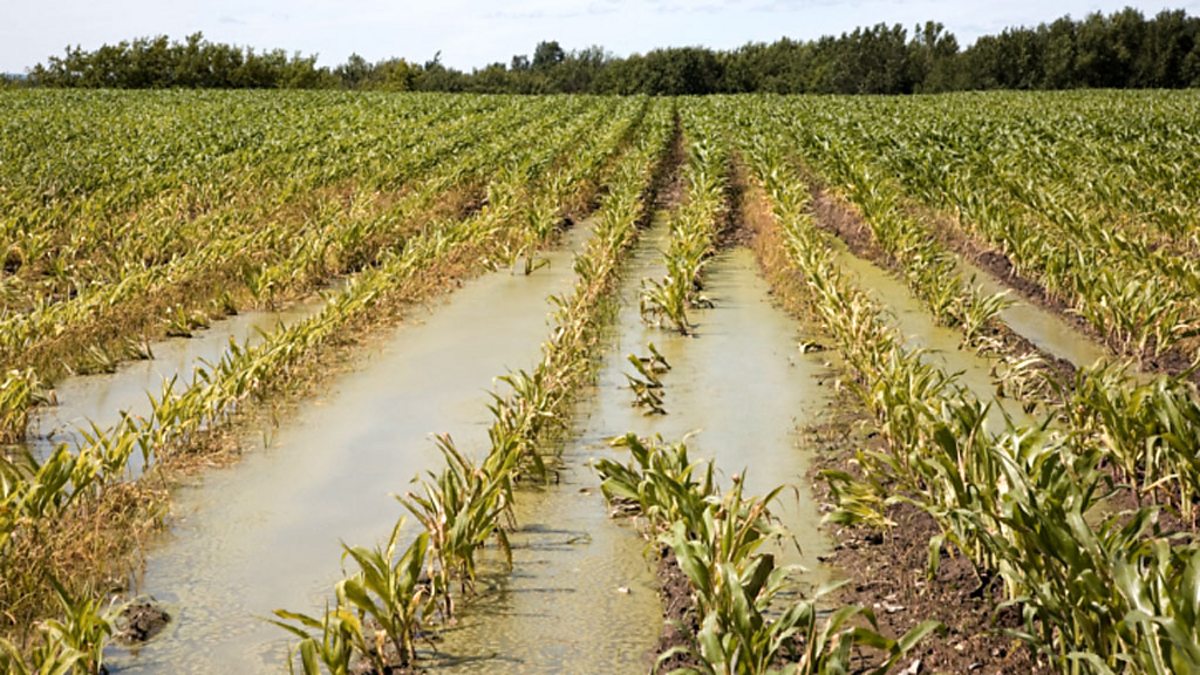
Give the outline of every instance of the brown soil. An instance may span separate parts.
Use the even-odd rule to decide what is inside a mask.
[[[134,601],[121,612],[119,623],[120,627],[116,637],[118,641],[127,644],[137,644],[146,642],[160,633],[172,619],[171,615],[162,608],[148,601]]]
[[[960,555],[951,556],[947,547],[941,547],[937,574],[928,576],[929,541],[940,532],[930,516],[910,505],[897,505],[886,514],[897,525],[885,533],[865,527],[841,527],[830,532],[837,545],[825,561],[849,581],[837,594],[840,601],[873,609],[882,633],[896,638],[926,620],[933,619],[945,624],[946,634],[930,636],[911,652],[906,662],[920,661],[921,672],[950,673],[1031,673],[1052,672],[1048,665],[1037,660],[1034,653],[1023,643],[1000,632],[1020,627],[1020,613],[1014,609],[997,612],[996,607],[1003,601],[1001,583],[981,581],[970,562]],[[814,472],[826,469],[853,470],[853,454],[848,446],[830,445],[819,454]],[[830,499],[825,483],[817,482],[817,491],[823,501]],[[840,423],[830,430],[841,438],[844,426]]]
[[[692,652],[693,638],[699,628],[699,621],[695,609],[695,601],[689,581],[678,565],[674,554],[670,547],[660,547],[656,570],[663,609],[664,628],[652,654],[652,664],[657,668],[657,672],[672,672],[676,670],[696,667],[700,663]],[[660,658],[672,650],[677,650],[671,656]]]

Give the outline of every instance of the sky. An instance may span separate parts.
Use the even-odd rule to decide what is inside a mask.
[[[666,46],[704,46],[721,49],[733,48],[751,41],[771,42],[782,37],[810,39],[881,22],[909,27],[929,19],[940,21],[966,46],[978,37],[1011,26],[1032,25],[1068,14],[1078,18],[1096,10],[1110,12],[1130,5],[1151,16],[1167,6],[1162,2],[1057,0],[968,0],[950,3],[927,0],[655,0],[519,0],[515,2],[491,2],[487,0],[341,0],[52,0],[40,2],[0,0],[0,72],[19,73],[74,44],[88,49],[134,37],[165,34],[178,39],[200,30],[210,41],[317,54],[321,65],[336,65],[355,52],[372,61],[395,56],[422,63],[440,52],[443,64],[466,70],[499,61],[507,63],[513,54],[531,54],[537,41],[557,39],[566,50],[599,45],[620,56]],[[1200,16],[1200,0],[1179,0],[1168,7]]]

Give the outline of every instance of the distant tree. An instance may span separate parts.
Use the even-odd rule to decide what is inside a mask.
[[[356,53],[352,53],[344,64],[340,65],[334,70],[334,74],[341,80],[342,86],[349,88],[357,88],[366,83],[373,69],[364,58]]]
[[[1049,89],[1063,89],[1075,86],[1078,81],[1076,66],[1076,24],[1068,17],[1062,17],[1048,26],[1043,25],[1038,28],[1044,44],[1043,75],[1039,87]]]
[[[379,62],[375,65],[373,83],[374,88],[390,91],[411,91],[414,87],[414,81],[417,75],[416,69],[403,59],[393,58]]]
[[[557,41],[544,41],[538,43],[535,49],[532,64],[533,70],[547,70],[559,64],[565,59],[566,55],[564,51]]]
[[[317,66],[315,57],[208,42],[199,32],[173,43],[165,36],[143,37],[86,51],[76,45],[30,70],[27,81],[30,86],[141,88],[194,87],[239,88],[328,88],[441,91],[472,91],[535,94],[556,92],[673,95],[750,92],[870,94],[900,94],[975,89],[1062,89],[1078,87],[1200,87],[1200,20],[1181,10],[1163,11],[1151,18],[1129,8],[1107,15],[1095,12],[1077,21],[1068,16],[1032,28],[1016,27],[982,37],[965,50],[942,24],[931,21],[914,27],[911,36],[903,26],[880,24],[810,41],[783,39],[770,44],[751,43],[727,52],[697,47],[659,49],[618,59],[598,46],[567,52],[558,41],[540,41],[531,56],[513,55],[509,64],[497,63],[467,73],[442,65],[440,52],[421,65],[394,58],[372,64],[356,53],[332,70]]]
[[[958,88],[957,67],[959,51],[959,45],[954,35],[946,31],[942,23],[929,21],[915,30],[911,47],[913,54],[910,62],[911,78],[918,90],[925,92],[939,92],[952,90]]]

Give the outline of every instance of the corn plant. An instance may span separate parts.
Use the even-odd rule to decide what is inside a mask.
[[[713,482],[712,464],[689,461],[686,443],[665,444],[661,438],[643,439],[631,434],[612,440],[612,444],[629,450],[632,460],[628,466],[605,458],[593,463],[602,480],[602,490],[616,513],[637,515],[648,536],[671,548],[693,591],[699,625],[688,646],[677,647],[660,654],[658,665],[683,652],[695,657],[703,673],[764,673],[784,663],[802,673],[832,672],[850,667],[855,646],[872,645],[889,654],[875,672],[886,672],[918,642],[941,625],[936,622],[924,622],[899,640],[889,640],[870,629],[850,623],[858,616],[874,626],[874,615],[857,607],[842,608],[820,622],[816,602],[826,591],[778,608],[783,592],[791,590],[790,578],[797,568],[775,566],[774,556],[757,552],[764,542],[788,536],[785,530],[770,514],[768,506],[783,487],[779,487],[762,497],[744,497],[744,475],[735,479],[732,488],[723,495]]]
[[[1138,499],[1163,500],[1179,509],[1185,519],[1195,522],[1195,501],[1200,488],[1200,404],[1195,387],[1183,376],[1160,376],[1147,383],[1135,385],[1126,369],[1120,363],[1081,370],[1068,396],[1068,413],[1071,427],[1085,441],[1095,439],[1117,468],[1120,477],[1134,486]]]
[[[284,621],[270,621],[301,639],[297,648],[305,674],[318,674],[322,665],[332,673],[349,673],[356,655],[368,664],[373,672],[384,673],[412,662],[416,654],[415,643],[425,614],[431,601],[429,584],[422,576],[430,541],[427,534],[418,535],[397,560],[396,553],[404,520],[400,519],[395,525],[386,544],[373,550],[345,545],[343,557],[353,559],[359,570],[339,582],[336,588],[337,605],[319,618],[284,610],[276,610],[275,615]]]
[[[400,500],[425,528],[430,547],[427,574],[433,582],[434,594],[440,599],[444,616],[449,619],[454,613],[452,585],[457,580],[464,595],[472,588],[476,577],[475,557],[477,550],[494,536],[511,564],[511,552],[503,525],[512,522],[512,493],[511,474],[519,457],[511,453],[506,456],[492,455],[483,467],[476,466],[458,450],[447,435],[438,438],[439,447],[447,462],[447,467],[439,474],[432,474],[424,484],[422,495],[410,493]]]
[[[84,597],[74,597],[56,580],[52,578],[48,580],[53,587],[63,612],[62,618],[44,621],[41,626],[46,644],[52,647],[44,657],[61,668],[64,661],[73,661],[75,671],[95,675],[105,672],[103,664],[103,649],[115,632],[116,620],[122,609],[120,605]],[[69,656],[65,658],[51,655],[60,650]]]
[[[40,380],[31,368],[24,371],[10,370],[0,384],[0,444],[16,443],[24,439],[28,418],[29,407],[40,402],[52,402],[50,396],[42,389]]]

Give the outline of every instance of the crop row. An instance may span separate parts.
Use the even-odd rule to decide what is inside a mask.
[[[689,642],[661,653],[654,668],[683,666],[682,672],[753,674],[782,668],[799,673],[841,672],[861,668],[860,650],[867,645],[885,654],[869,671],[883,673],[896,665],[916,643],[940,626],[927,621],[896,641],[877,633],[873,611],[852,605],[828,613],[822,608],[834,586],[820,589],[810,597],[793,600],[798,567],[777,566],[774,555],[761,552],[762,544],[790,536],[770,512],[770,504],[783,489],[782,485],[762,497],[744,495],[744,476],[736,476],[731,490],[724,492],[715,484],[713,464],[690,460],[686,443],[671,444],[630,434],[613,441],[614,446],[628,450],[633,460],[628,465],[604,458],[594,464],[614,513],[634,516],[647,539],[670,551],[671,561],[686,577],[691,593],[692,614],[679,628]],[[669,240],[663,255],[667,273],[662,282],[643,282],[642,313],[686,335],[691,329],[686,309],[709,302],[702,297],[702,268],[716,251],[717,235],[729,224],[732,162],[727,136],[710,109],[690,101],[681,106],[681,125],[687,151],[680,204],[669,214]],[[641,405],[656,409],[663,384],[656,371],[635,356],[628,357],[644,380],[628,376]],[[659,369],[670,369],[651,345]]]
[[[1164,501],[1191,522],[1200,483],[1200,473],[1193,457],[1200,453],[1200,404],[1193,386],[1187,383],[1188,373],[1172,376],[1162,376],[1140,384],[1120,364],[1096,366],[1080,369],[1072,382],[1048,382],[1051,391],[1043,391],[1050,425],[1103,446],[1107,464],[1111,465],[1118,478],[1133,486],[1137,500]],[[871,187],[864,181],[851,188],[852,192],[867,190],[888,195],[885,212],[893,214],[917,235],[909,244],[898,247],[882,245],[905,271],[920,267],[925,251],[946,259],[951,257],[926,224],[898,206],[903,199],[884,176]],[[781,125],[765,126],[760,115],[752,128],[743,123],[741,129],[756,129],[754,153],[761,161],[775,168],[787,164],[785,156],[774,156],[783,147],[791,147]],[[1037,370],[1010,367],[998,369],[998,387],[1014,388],[1014,378],[1027,377]],[[996,296],[977,300],[983,314],[993,314],[998,309]],[[944,270],[950,280],[941,282],[945,288],[956,285],[951,265]],[[881,244],[889,235],[880,233],[886,226],[871,223]],[[959,325],[965,340],[971,341],[970,321]],[[989,353],[999,351],[986,341],[976,345]],[[935,289],[940,282],[935,277],[919,285]],[[1051,378],[1045,372],[1039,378]]]
[[[667,324],[685,335],[693,329],[687,315],[688,309],[710,303],[701,293],[703,288],[702,273],[704,266],[715,251],[716,239],[728,210],[728,184],[729,158],[726,146],[711,134],[712,122],[702,116],[694,104],[684,104],[681,113],[683,132],[687,138],[687,158],[683,173],[684,191],[683,204],[671,212],[669,224],[669,239],[664,253],[665,275],[661,281],[650,279],[644,280],[640,301],[642,316],[661,325]]]

